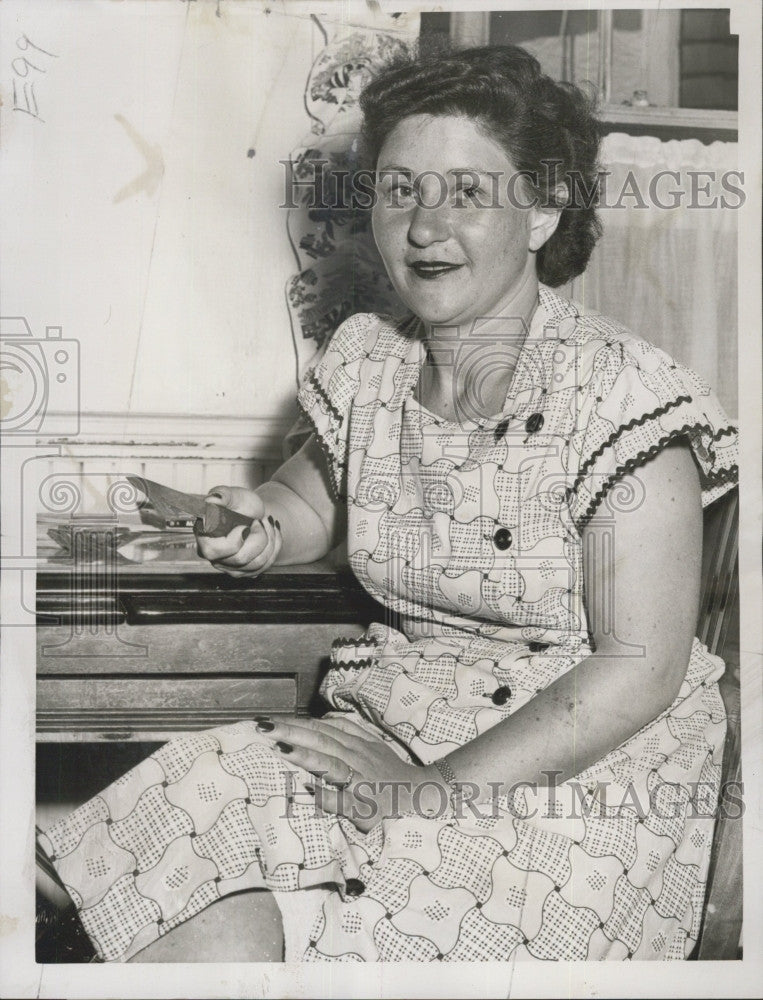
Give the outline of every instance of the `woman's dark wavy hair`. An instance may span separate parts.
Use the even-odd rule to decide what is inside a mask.
[[[490,46],[459,51],[422,50],[388,65],[362,92],[360,103],[364,118],[361,136],[362,156],[373,170],[385,140],[402,119],[418,114],[466,116],[474,121],[489,137],[501,145],[518,171],[528,171],[528,186],[541,205],[565,204],[556,231],[537,253],[538,279],[555,288],[583,272],[602,229],[595,210],[598,199],[598,156],[602,132],[593,101],[574,85],[556,82],[542,72],[538,60],[518,46]],[[567,186],[567,200],[558,201],[554,189],[561,182]]]

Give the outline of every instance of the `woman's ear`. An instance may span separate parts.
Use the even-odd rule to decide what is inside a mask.
[[[529,241],[529,248],[532,253],[536,253],[550,238],[557,228],[561,215],[569,196],[567,186],[560,183],[555,189],[553,195],[553,204],[547,204],[543,206],[535,206],[532,211],[531,227]]]

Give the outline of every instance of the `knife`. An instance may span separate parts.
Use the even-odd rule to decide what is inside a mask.
[[[253,522],[253,518],[216,503],[209,503],[203,495],[184,493],[139,476],[126,475],[127,481],[146,496],[157,512],[165,520],[191,516],[197,519],[194,528],[195,534],[216,537],[226,536],[234,527],[241,525],[250,526]]]

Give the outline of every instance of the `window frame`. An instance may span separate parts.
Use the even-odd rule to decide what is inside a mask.
[[[598,115],[604,126],[604,132],[622,132],[636,136],[649,135],[665,140],[672,139],[695,138],[705,143],[716,141],[738,141],[738,113],[734,111],[681,108],[676,106],[651,106],[641,107],[611,103],[610,99],[612,75],[613,26],[613,11],[601,9],[597,31],[599,46],[599,75],[597,86],[602,98]],[[490,44],[490,18],[492,11],[452,12],[450,16],[450,39],[456,47]]]

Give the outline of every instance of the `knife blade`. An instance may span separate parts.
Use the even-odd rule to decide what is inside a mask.
[[[144,493],[159,515],[165,519],[191,516],[197,519],[194,531],[198,534],[214,537],[221,537],[228,534],[234,527],[241,525],[250,526],[254,520],[250,517],[219,504],[207,502],[206,498],[202,495],[181,492],[136,475],[127,475],[126,479],[135,488]]]

